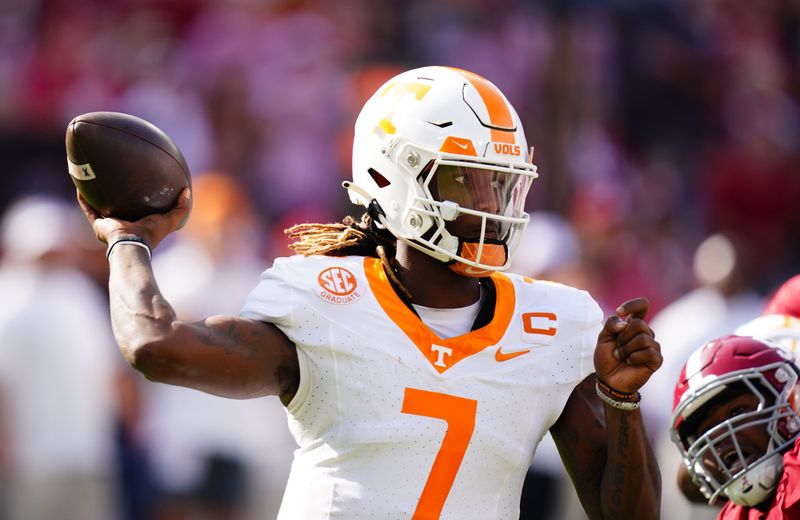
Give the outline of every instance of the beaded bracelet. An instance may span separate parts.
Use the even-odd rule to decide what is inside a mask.
[[[152,253],[150,247],[145,240],[139,237],[132,236],[120,238],[109,244],[106,253],[107,260],[109,260],[112,253],[115,247],[120,244],[128,244],[143,248],[147,253],[149,259],[153,258],[152,257]]]
[[[617,390],[611,387],[605,383],[600,380],[596,378],[596,383],[599,388],[610,397],[616,399],[626,401],[630,401],[637,400],[639,393],[637,392],[628,393]]]
[[[596,392],[598,396],[602,401],[615,408],[628,411],[638,409],[640,405],[641,396],[639,392],[627,393],[619,391],[596,379]]]

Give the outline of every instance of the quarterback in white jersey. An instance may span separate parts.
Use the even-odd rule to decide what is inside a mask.
[[[512,275],[494,274],[485,286],[493,294],[495,312],[481,327],[454,338],[440,338],[396,295],[377,258],[316,256],[278,259],[246,302],[241,316],[275,323],[298,348],[300,387],[287,407],[291,429],[299,445],[282,508],[281,518],[328,518],[345,511],[347,518],[411,518],[415,511],[420,517],[457,519],[518,518],[521,485],[537,443],[558,418],[574,387],[593,371],[592,355],[602,323],[601,311],[587,293],[552,283],[535,281]]]
[[[336,224],[301,224],[288,230],[297,256],[277,260],[247,299],[239,316],[216,316],[193,324],[180,320],[158,289],[149,262],[149,251],[187,218],[192,203],[186,190],[172,211],[131,222],[102,217],[78,197],[98,237],[109,244],[111,314],[116,339],[127,360],[151,380],[185,386],[228,397],[279,396],[288,410],[289,426],[298,444],[280,515],[281,519],[517,519],[523,478],[541,438],[549,430],[589,518],[657,518],[661,482],[639,409],[639,389],[662,363],[659,346],[644,319],[649,305],[643,297],[624,302],[603,325],[600,309],[587,293],[564,286],[505,274],[529,219],[524,200],[537,173],[517,113],[495,85],[471,72],[445,67],[427,67],[400,74],[383,85],[366,103],[355,125],[352,181],[343,183],[353,202],[367,209],[359,221],[349,217]]]

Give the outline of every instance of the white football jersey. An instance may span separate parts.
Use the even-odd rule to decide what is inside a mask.
[[[298,444],[279,517],[283,519],[513,519],[518,518],[521,487],[538,442],[559,416],[574,387],[593,371],[593,354],[602,320],[602,311],[586,292],[558,284],[498,273],[492,275],[496,301],[494,315],[486,325],[456,338],[438,338],[396,295],[378,259],[359,257],[295,257],[277,259],[245,302],[241,316],[275,323],[297,346],[301,377],[298,391],[287,407],[290,429]]]

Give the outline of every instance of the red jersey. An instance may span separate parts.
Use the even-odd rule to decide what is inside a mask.
[[[784,469],[772,500],[763,502],[757,506],[741,506],[728,502],[719,513],[718,520],[789,520],[800,519],[800,437],[798,437],[792,449],[784,455]]]

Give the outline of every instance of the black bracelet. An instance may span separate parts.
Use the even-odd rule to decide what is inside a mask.
[[[599,382],[596,382],[596,392],[598,396],[602,401],[610,406],[621,410],[630,411],[638,409],[640,406],[640,396],[638,392],[636,394],[636,400],[626,400],[624,401],[615,399],[604,392],[601,388]]]
[[[627,401],[637,401],[640,397],[638,392],[629,393],[620,391],[613,388],[608,385],[599,379],[600,378],[595,377],[597,386],[607,395],[612,398],[616,400]]]

